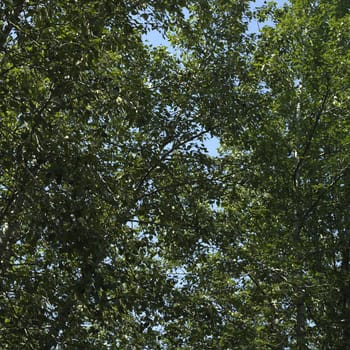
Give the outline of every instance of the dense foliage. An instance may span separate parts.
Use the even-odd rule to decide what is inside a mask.
[[[0,3],[0,290],[0,349],[350,349],[350,168],[350,72],[350,18],[348,1],[324,0],[294,0],[281,7],[269,2],[258,8],[248,0],[158,1],[48,1],[6,0]],[[220,156],[209,155],[204,140],[214,136],[221,141]],[[146,40],[152,30],[167,38],[169,47],[153,46]],[[257,34],[248,29],[250,22],[260,22]]]

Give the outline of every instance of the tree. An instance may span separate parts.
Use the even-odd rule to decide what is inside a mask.
[[[181,61],[164,48],[153,48],[143,42],[142,36],[152,29],[163,32],[182,23],[184,18],[183,9],[190,3],[177,1],[146,3],[141,2],[81,1],[5,1],[0,5],[2,30],[1,41],[1,131],[0,151],[1,155],[0,190],[1,256],[0,343],[2,349],[94,349],[98,348],[129,349],[162,348],[162,325],[175,283],[168,273],[168,265],[162,256],[177,254],[177,247],[185,242],[183,253],[189,255],[198,236],[194,236],[201,216],[207,214],[204,204],[212,194],[206,190],[213,162],[204,152],[203,140],[208,131],[200,122],[192,96],[182,93],[188,83],[187,72],[181,65]]]
[[[253,122],[242,150],[245,161],[252,165],[244,176],[251,179],[251,189],[256,192],[256,203],[252,208],[253,225],[247,229],[256,236],[253,241],[261,255],[261,261],[265,266],[259,273],[258,284],[261,280],[271,286],[270,298],[276,298],[276,289],[282,291],[277,299],[279,307],[274,313],[284,313],[278,324],[292,320],[288,344],[299,349],[332,347],[345,349],[349,347],[347,299],[346,272],[348,268],[348,242],[345,238],[348,229],[344,214],[347,209],[347,202],[344,197],[347,186],[348,151],[347,103],[343,94],[347,87],[343,67],[345,53],[349,50],[344,35],[344,26],[348,18],[339,14],[337,2],[304,2],[294,1],[288,9],[275,11],[276,27],[264,29],[253,62],[257,89],[262,97],[258,113],[251,114]],[[253,280],[254,288],[260,288]],[[268,249],[264,253],[263,245]]]
[[[271,2],[253,12],[249,0],[155,1],[148,3],[136,1],[4,1],[0,6],[2,33],[0,39],[1,126],[0,131],[0,261],[0,343],[2,349],[299,349],[350,349],[349,228],[348,210],[349,184],[349,85],[348,68],[350,20],[346,1],[316,1],[294,0],[280,9]],[[150,30],[156,30],[170,40],[173,49],[148,45],[143,38]],[[223,149],[220,157],[215,158],[207,154],[204,143],[208,135],[219,137]],[[258,33],[247,32],[250,19],[271,22]]]
[[[221,121],[215,130],[223,147],[219,178],[223,189],[218,195],[219,207],[216,211],[215,234],[211,246],[195,260],[188,271],[190,275],[183,291],[197,308],[207,309],[206,313],[196,312],[186,335],[201,331],[197,339],[189,340],[193,347],[231,348],[244,349],[349,349],[349,248],[347,210],[349,136],[348,119],[348,75],[346,69],[348,53],[348,30],[349,18],[345,4],[342,8],[337,1],[293,1],[282,8],[269,4],[259,10],[256,14],[261,21],[269,20],[275,22],[273,26],[266,25],[259,34],[245,40],[247,52],[241,51],[241,68],[233,79],[228,73],[226,83],[216,90],[216,96],[226,96],[224,100],[216,100]],[[223,50],[223,62],[229,62],[232,51]]]

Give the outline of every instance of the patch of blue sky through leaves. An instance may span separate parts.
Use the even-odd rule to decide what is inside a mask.
[[[143,40],[149,44],[154,47],[161,46],[165,46],[171,52],[176,54],[176,50],[162,33],[156,30],[150,30],[147,34],[143,36]],[[218,149],[220,148],[220,143],[217,137],[208,136],[204,143],[207,149],[209,154],[215,157],[219,155]],[[265,25],[273,25],[272,22],[268,22],[260,23],[256,20],[252,20],[248,27],[248,31],[252,33],[257,32]],[[266,0],[259,0],[255,1],[252,1],[252,10],[257,9],[260,7],[267,5],[270,1]],[[289,1],[283,0],[277,0],[276,3],[278,7],[282,7],[282,6]]]

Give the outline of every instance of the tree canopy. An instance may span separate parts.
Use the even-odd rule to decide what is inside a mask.
[[[0,349],[260,349],[350,349],[350,219],[349,215],[350,95],[350,18],[348,1],[328,0],[292,0],[281,7],[271,1],[259,7],[249,0],[60,1],[4,0],[0,5],[0,318]],[[154,46],[145,39],[154,30],[168,40],[169,46]],[[216,157],[206,150],[206,139],[213,137],[220,141],[220,154]],[[251,21],[259,22],[259,32],[250,31]]]

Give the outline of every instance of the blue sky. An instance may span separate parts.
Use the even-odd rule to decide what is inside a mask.
[[[165,46],[170,47],[170,45],[168,41],[162,37],[162,36],[159,32],[155,31],[151,31],[143,38],[147,41],[152,45],[154,46],[158,46],[162,45]],[[218,155],[218,154],[217,150],[220,145],[218,139],[216,138],[211,138],[207,140],[206,140],[205,144],[207,148],[209,153],[214,156]],[[258,31],[259,29],[259,24],[256,22],[252,22],[249,27],[250,32]],[[255,2],[255,6],[258,7],[262,6],[268,1],[264,0],[256,0]],[[283,6],[283,4],[287,2],[286,0],[274,0],[277,2],[278,6]]]
[[[169,42],[163,38],[161,34],[159,32],[155,31],[150,31],[146,37],[145,35],[145,39],[155,46],[166,45],[164,46],[169,46]],[[255,6],[258,7],[262,6],[268,1],[264,0],[256,0],[255,2]],[[253,31],[257,31],[259,28],[258,24],[253,22],[250,26],[250,30]],[[278,0],[276,1],[279,7],[280,6],[284,6],[282,5],[288,1],[285,0]]]

